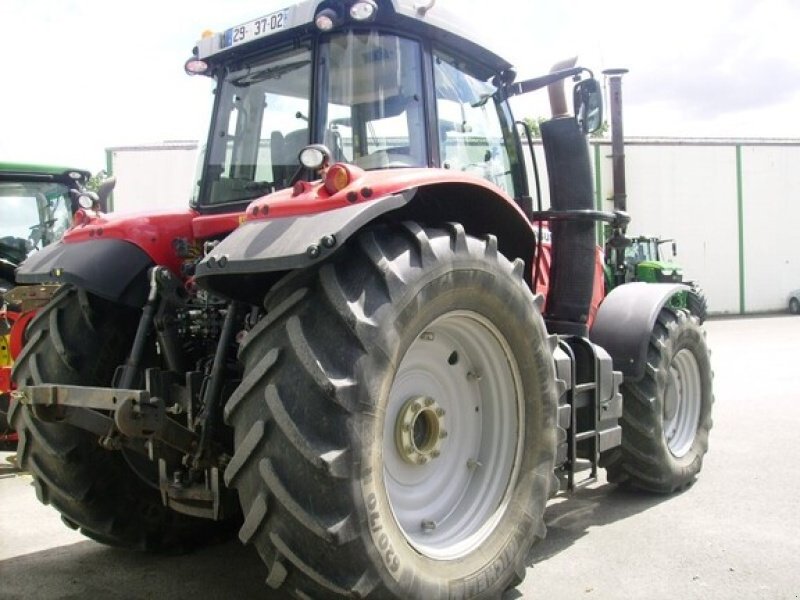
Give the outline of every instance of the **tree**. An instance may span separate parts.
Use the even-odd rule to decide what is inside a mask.
[[[87,190],[97,192],[101,183],[108,177],[106,170],[100,170],[94,175],[89,178],[84,186]]]
[[[529,129],[532,137],[535,138],[541,138],[541,133],[540,128],[540,124],[548,120],[544,117],[539,117],[535,118],[525,117],[523,120]]]

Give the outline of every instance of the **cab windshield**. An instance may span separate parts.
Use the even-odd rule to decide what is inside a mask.
[[[33,251],[59,239],[70,225],[71,221],[69,190],[65,185],[51,182],[14,182],[0,181],[0,257],[17,264]]]
[[[654,240],[637,240],[625,250],[626,258],[630,261],[636,263],[648,261],[658,261],[659,257],[658,246]]]
[[[395,36],[373,32],[345,32],[328,37],[319,45],[317,103],[312,105],[313,56],[311,43],[239,64],[225,75],[218,87],[214,122],[209,140],[199,198],[201,205],[219,205],[247,201],[290,186],[294,178],[301,175],[298,157],[300,150],[313,141],[323,143],[331,149],[335,161],[343,160],[367,169],[427,166],[420,50],[417,42]],[[317,123],[315,136],[309,131],[312,122]]]

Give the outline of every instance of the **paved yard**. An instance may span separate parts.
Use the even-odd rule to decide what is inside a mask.
[[[602,482],[572,496],[555,499],[547,509],[548,538],[535,548],[525,582],[512,597],[566,600],[631,598],[666,599],[800,599],[800,471],[794,451],[800,444],[800,317],[769,317],[713,321],[706,324],[713,353],[716,404],[710,451],[698,483],[686,493],[670,497],[628,494]],[[271,598],[264,587],[265,570],[255,553],[232,542],[186,556],[150,556],[110,549],[89,541],[62,525],[55,511],[39,505],[27,476],[0,477],[0,598],[108,598]]]

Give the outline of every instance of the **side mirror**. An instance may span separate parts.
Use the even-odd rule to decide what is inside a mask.
[[[579,123],[584,134],[589,134],[594,132],[601,128],[603,121],[603,110],[602,91],[597,80],[593,78],[589,78],[581,81],[576,84],[573,91],[574,109],[574,113]]]

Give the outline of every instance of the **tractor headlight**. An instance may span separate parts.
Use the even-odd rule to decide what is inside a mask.
[[[79,206],[85,209],[89,210],[93,208],[97,198],[96,194],[89,192],[83,192],[78,198],[78,202]]]
[[[321,144],[313,144],[302,149],[298,158],[301,164],[307,168],[316,171],[324,168],[331,162],[331,152],[327,147]]]

